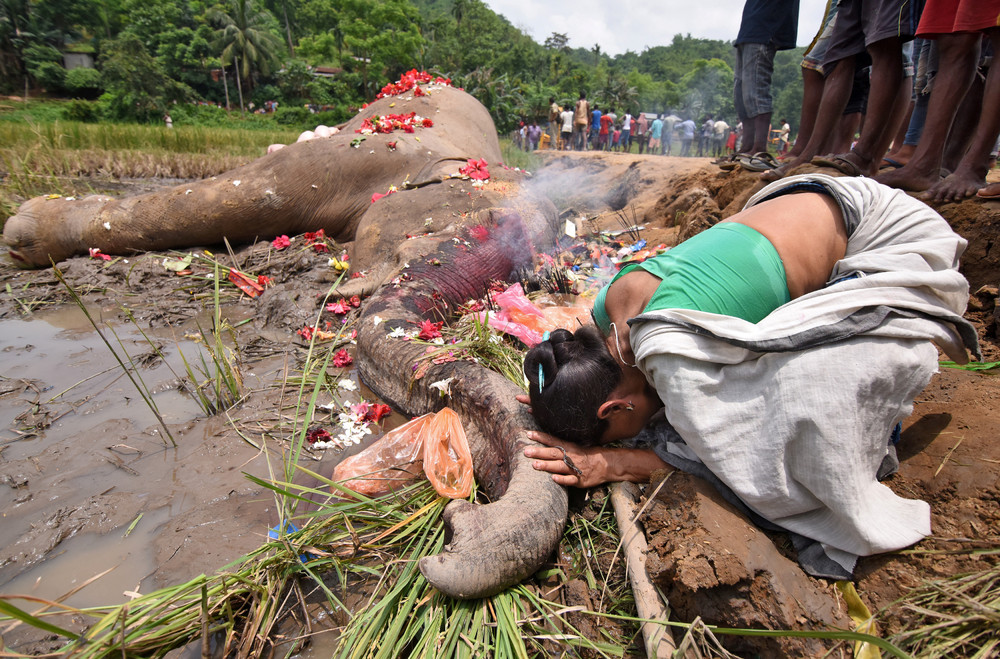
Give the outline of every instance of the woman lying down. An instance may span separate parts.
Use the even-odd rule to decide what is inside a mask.
[[[901,499],[876,479],[895,456],[889,439],[937,368],[937,345],[955,362],[968,362],[967,350],[980,357],[975,330],[962,318],[968,299],[968,284],[957,268],[966,243],[942,217],[921,202],[866,178],[838,178],[812,174],[785,178],[754,194],[744,210],[657,257],[625,268],[597,295],[592,314],[596,327],[557,331],[527,353],[524,365],[533,416],[544,431],[531,436],[544,445],[524,449],[536,469],[550,472],[559,484],[582,487],[622,480],[641,482],[667,464],[705,475],[759,524],[792,532],[804,569],[818,576],[845,578],[851,574],[858,556],[897,550],[930,534],[930,510],[924,501]],[[639,435],[646,447],[614,448],[605,445]],[[662,410],[666,422],[649,425]]]

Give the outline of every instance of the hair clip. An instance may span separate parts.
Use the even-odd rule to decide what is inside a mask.
[[[542,341],[548,341],[550,337],[550,333],[549,331],[545,331],[542,336]]]
[[[544,373],[542,363],[538,363],[538,385],[539,393],[541,393],[544,387]]]

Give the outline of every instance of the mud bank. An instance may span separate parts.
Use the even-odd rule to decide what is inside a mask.
[[[227,417],[205,417],[176,388],[180,351],[198,349],[188,338],[205,312],[207,294],[162,266],[162,255],[114,260],[70,259],[62,270],[93,312],[117,327],[130,354],[147,354],[151,348],[126,319],[125,306],[161,347],[168,363],[154,356],[145,369],[178,447],[168,443],[150,413],[50,271],[26,272],[0,265],[0,275],[10,287],[0,295],[0,330],[5,358],[0,375],[0,496],[5,532],[0,541],[0,591],[57,596],[110,567],[116,569],[82,592],[76,603],[124,601],[124,592],[145,591],[214,570],[258,546],[273,522],[273,498],[245,478],[244,472],[266,477],[269,460],[280,460],[292,391],[282,384],[304,357],[305,344],[295,331],[315,321],[330,279],[326,255],[305,251],[276,257],[266,244],[239,248],[234,255],[238,265],[268,274],[275,282],[260,298],[227,296],[224,306],[243,354],[247,396]],[[861,560],[858,570],[858,593],[873,611],[889,605],[924,579],[980,569],[993,558],[972,552],[1000,544],[1000,382],[993,376],[943,368],[922,395],[904,426],[900,472],[887,483],[897,493],[931,502],[934,534],[911,551]],[[754,529],[695,478],[672,474],[643,518],[650,543],[650,574],[670,600],[674,618],[728,626],[811,628],[846,624],[844,607],[831,584],[802,574],[784,537]],[[760,184],[753,174],[720,172],[705,160],[590,153],[548,155],[533,184],[586,230],[618,229],[623,219],[643,224],[642,239],[671,245],[736,212]],[[999,360],[996,289],[1000,279],[1000,203],[976,201],[944,205],[938,209],[970,243],[963,268],[974,290],[968,316],[977,327],[987,361]],[[735,653],[821,655],[833,644],[723,639]],[[887,634],[904,625],[909,612],[891,607],[884,617]],[[339,454],[316,452],[312,468],[328,474]],[[24,652],[50,649],[41,634],[18,639]]]

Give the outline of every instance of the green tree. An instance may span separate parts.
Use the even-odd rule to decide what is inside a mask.
[[[228,11],[212,10],[211,19],[220,26],[216,36],[215,46],[221,53],[221,58],[224,66],[234,64],[236,69],[241,111],[244,111],[243,92],[243,82],[252,87],[252,75],[255,70],[264,75],[269,75],[271,71],[279,62],[280,42],[273,30],[277,23],[273,15],[265,8],[258,5],[255,0],[230,0]]]
[[[189,99],[192,95],[190,89],[167,76],[158,61],[149,54],[137,35],[126,31],[115,40],[106,44],[101,59],[102,80],[110,114],[114,118],[157,122],[169,103]]]

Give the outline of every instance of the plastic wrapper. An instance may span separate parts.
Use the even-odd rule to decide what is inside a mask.
[[[439,495],[450,498],[466,498],[471,494],[473,477],[473,462],[466,435],[459,416],[452,409],[445,407],[423,426],[423,465],[425,473]]]
[[[423,475],[424,448],[422,430],[434,415],[428,414],[416,418],[389,432],[362,451],[341,461],[334,469],[333,480],[360,494],[371,497],[377,497],[404,487]]]
[[[562,328],[574,331],[582,324],[589,323],[589,309],[582,307],[539,307],[530,301],[524,294],[520,284],[514,284],[501,294],[495,296],[493,301],[499,307],[499,311],[489,314],[489,326],[497,330],[513,335],[530,347],[542,341],[544,332]]]

